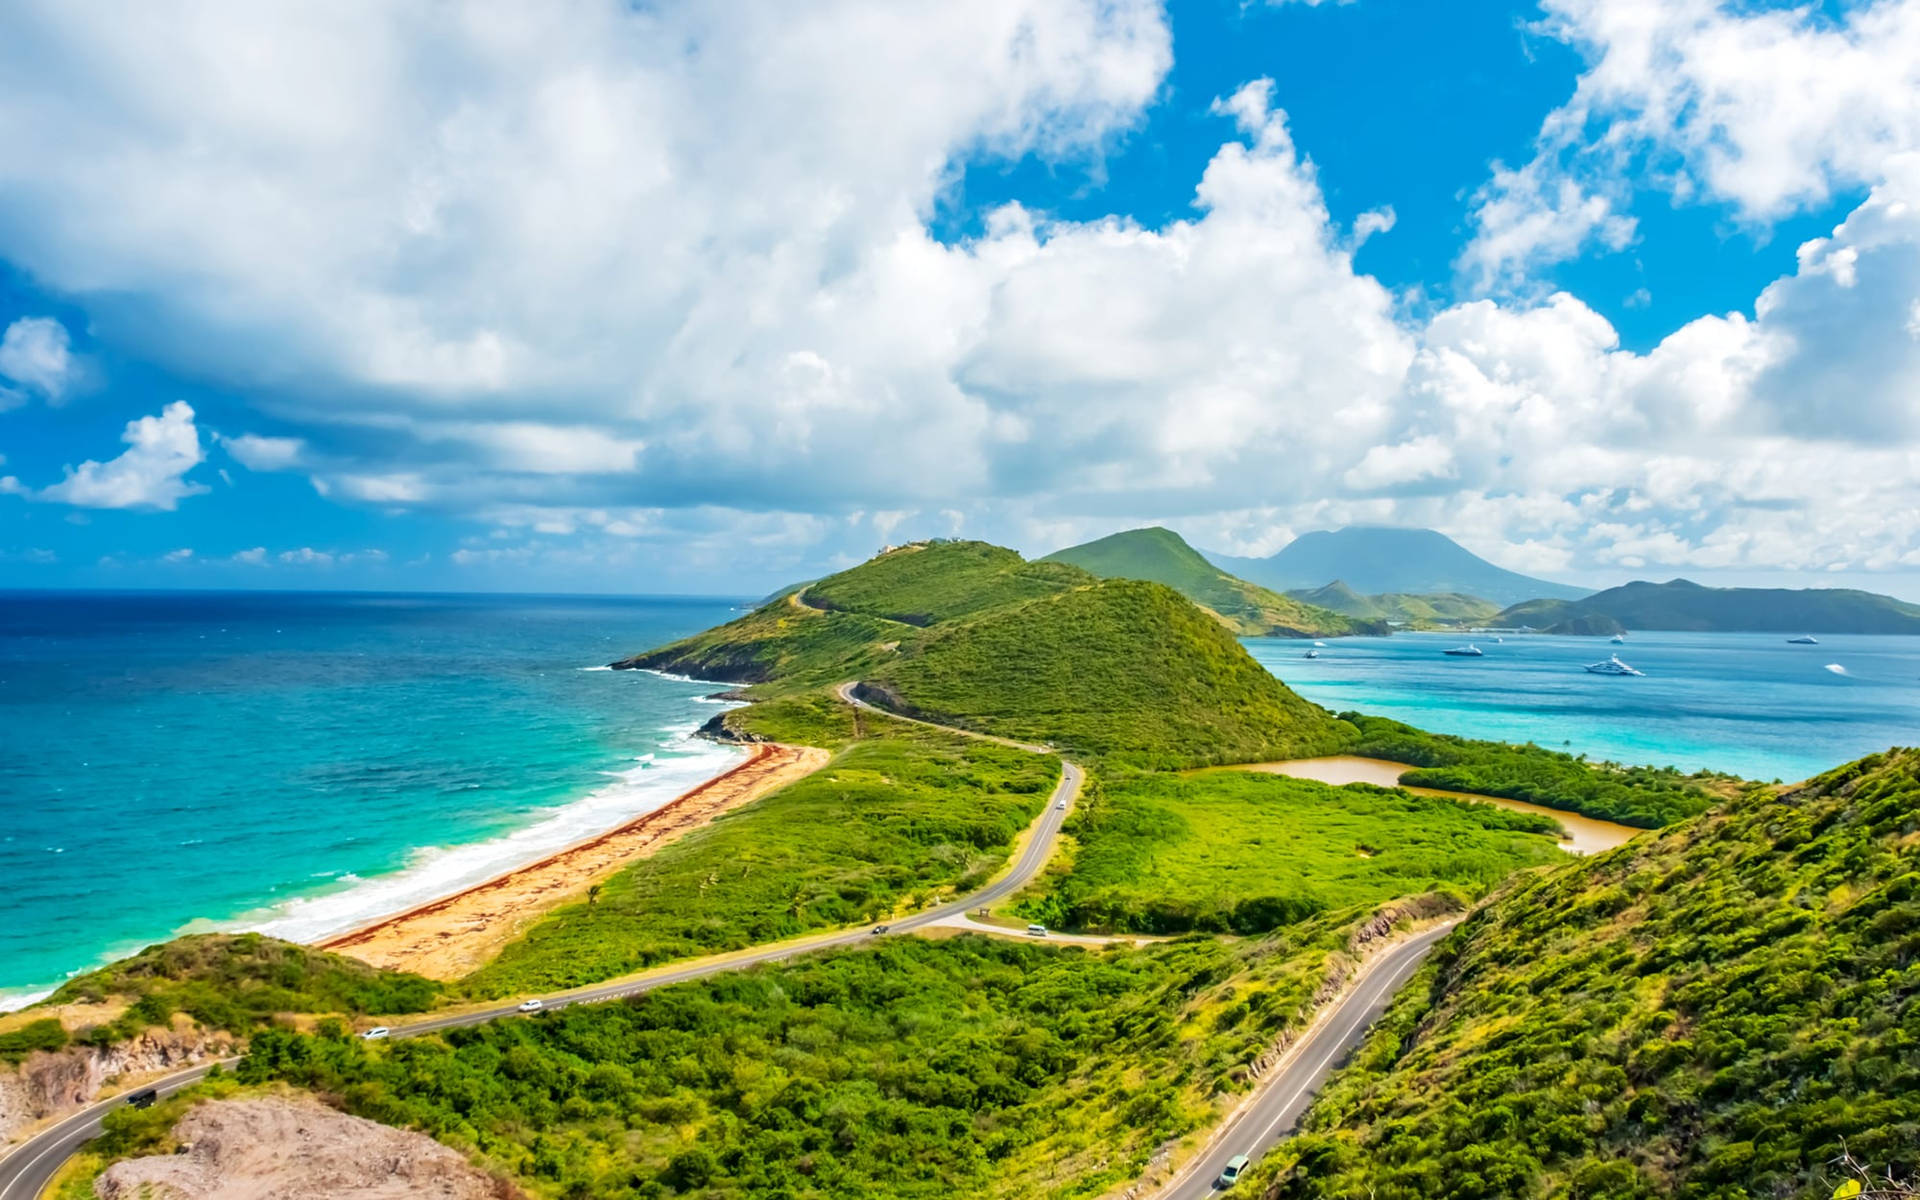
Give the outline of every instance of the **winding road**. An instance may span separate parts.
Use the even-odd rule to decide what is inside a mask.
[[[1291,1126],[1341,1058],[1351,1050],[1445,930],[1433,929],[1383,952],[1349,993],[1319,1018],[1291,1056],[1218,1131],[1191,1164],[1155,1195],[1176,1198],[1206,1195],[1226,1160],[1236,1153],[1257,1157]],[[1009,897],[1026,885],[1050,860],[1060,829],[1078,798],[1084,778],[1083,768],[1063,758],[1061,775],[1011,867],[994,882],[969,895],[890,922],[885,936],[902,936],[931,926],[967,924],[968,913]],[[545,1010],[630,997],[667,986],[830,948],[870,942],[877,935],[865,928],[842,930],[654,970],[619,980],[542,997]],[[0,1200],[37,1200],[68,1159],[101,1131],[103,1116],[127,1100],[123,1094],[86,1107],[49,1126],[0,1159]],[[394,1027],[391,1036],[401,1039],[518,1016],[517,1002],[496,1007],[448,1014]],[[835,689],[845,703],[886,716],[1040,753],[1053,753],[1050,748],[898,716],[855,697],[853,682]],[[143,1084],[164,1096],[201,1080],[215,1064],[205,1064]]]

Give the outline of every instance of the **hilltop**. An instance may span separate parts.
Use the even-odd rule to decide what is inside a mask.
[[[1896,750],[1845,766],[1782,796],[1764,787],[1664,832],[1553,873],[1519,876],[1509,892],[1469,920],[1414,983],[1308,1117],[1309,1133],[1284,1149],[1269,1200],[1376,1195],[1381,1200],[1436,1196],[1681,1198],[1832,1195],[1842,1145],[1860,1159],[1910,1172],[1920,1163],[1920,1057],[1913,1045],[1915,959],[1920,955],[1920,878],[1913,873],[1913,815],[1920,800],[1920,751]]]
[[[871,696],[900,712],[1094,755],[1117,755],[1138,765],[1183,766],[1334,751],[1356,738],[1352,727],[1298,696],[1252,659],[1222,623],[1164,584],[1123,579],[1103,580],[1067,562],[1027,562],[1015,552],[977,542],[948,542],[899,548],[768,603],[736,621],[613,665],[666,671],[753,685],[750,696],[762,699],[842,681],[859,681]]]
[[[1612,632],[1616,629],[1734,632],[1920,634],[1920,607],[1889,596],[1853,589],[1776,589],[1707,587],[1682,578],[1663,583],[1636,581],[1573,601],[1541,600],[1515,605],[1500,613],[1496,623],[1579,632]]]
[[[1491,564],[1435,530],[1353,525],[1340,530],[1306,533],[1272,556],[1263,559],[1210,555],[1215,564],[1241,577],[1279,591],[1320,587],[1340,579],[1362,594],[1395,593],[1461,593],[1505,605],[1538,598],[1577,599],[1587,590],[1530,577]]]
[[[1388,632],[1384,618],[1346,613],[1280,594],[1237,577],[1215,566],[1172,530],[1156,527],[1118,533],[1047,555],[1039,562],[1070,564],[1099,577],[1141,580],[1165,584],[1215,615],[1234,633],[1245,636],[1315,637]]]
[[[1456,592],[1427,594],[1399,593],[1360,594],[1340,579],[1323,587],[1289,591],[1288,596],[1303,603],[1324,608],[1364,621],[1374,621],[1420,628],[1451,627],[1488,624],[1500,611],[1500,605],[1474,596]]]

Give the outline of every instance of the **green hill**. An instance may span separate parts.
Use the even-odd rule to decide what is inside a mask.
[[[1464,593],[1385,593],[1362,595],[1342,581],[1337,580],[1323,587],[1290,591],[1289,598],[1358,619],[1419,628],[1433,628],[1488,624],[1500,611],[1500,605]]]
[[[1081,754],[1112,755],[1140,765],[1185,766],[1333,752],[1356,737],[1352,728],[1294,693],[1251,658],[1227,630],[1166,585],[1113,579],[935,630],[877,671],[874,681],[898,709],[1009,737],[1050,742]]]
[[[1243,636],[1317,637],[1387,632],[1384,619],[1361,619],[1289,597],[1237,578],[1215,566],[1170,529],[1155,527],[1119,533],[1047,555],[1040,562],[1070,564],[1102,578],[1135,579],[1165,584],[1218,616],[1232,631]]]
[[[1525,876],[1448,941],[1308,1116],[1309,1133],[1281,1149],[1264,1195],[1272,1200],[1345,1197],[1680,1198],[1829,1197],[1841,1150],[1910,1178],[1920,1167],[1920,874],[1915,871],[1915,814],[1920,811],[1920,751],[1896,750],[1841,768],[1782,796],[1765,788],[1620,850],[1544,875]]]
[[[1044,561],[1028,562],[1015,551],[977,541],[919,543],[890,550],[853,569],[820,579],[804,587],[804,603],[831,611],[860,614],[918,626],[925,626],[1060,592],[1092,581],[1087,573],[1064,564]]]
[[[1681,578],[1664,583],[1637,581],[1572,601],[1537,600],[1515,605],[1500,613],[1495,623],[1571,632],[1613,632],[1617,629],[1742,632],[1811,633],[1920,634],[1920,607],[1886,595],[1851,589],[1776,589],[1707,587]]]

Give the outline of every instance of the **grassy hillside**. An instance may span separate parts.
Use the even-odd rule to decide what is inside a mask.
[[[913,627],[865,615],[821,611],[792,601],[785,595],[733,621],[662,647],[612,664],[619,669],[646,668],[718,682],[762,684],[777,680],[797,685],[822,684],[852,677],[874,665],[890,653],[884,647],[916,632]]]
[[[1498,808],[1366,787],[1341,788],[1273,775],[1210,771],[1184,775],[1126,774],[1093,782],[1067,828],[1074,842],[1070,865],[1049,875],[1021,904],[1022,915],[1063,928],[1172,934],[1195,931],[1262,933],[1325,911],[1367,905],[1444,886],[1475,897],[1518,869],[1560,862],[1553,821]]]
[[[1286,595],[1301,602],[1321,607],[1355,618],[1426,629],[1488,624],[1501,610],[1496,603],[1461,593],[1386,593],[1363,595],[1337,579],[1324,587],[1291,591]]]
[[[1228,631],[1164,585],[1113,579],[971,621],[939,627],[880,669],[875,678],[902,710],[1009,737],[1051,743],[1075,753],[1106,756],[1141,767],[1190,766],[1332,752],[1353,738],[1352,729],[1289,690],[1250,657]]]
[[[979,886],[1004,864],[1013,841],[1035,816],[1060,775],[1057,759],[868,715],[863,720],[867,737],[849,742],[828,765],[812,775],[687,835],[611,877],[593,903],[575,903],[552,911],[465,983],[469,991],[484,996],[518,995],[596,982],[664,962],[882,918],[904,903],[916,906],[945,891]],[[802,701],[780,701],[751,728],[768,734],[802,728],[839,737],[851,730],[830,731]]]
[[[1858,1157],[1911,1177],[1920,1167],[1920,874],[1915,871],[1916,812],[1920,812],[1920,752],[1900,749],[1847,766],[1780,798],[1761,788],[1721,809],[1593,860],[1521,881],[1452,938],[1309,1115],[1310,1134],[1283,1148],[1268,1198],[1605,1197],[1627,1200],[1829,1196],[1837,1180],[1830,1164],[1844,1146]]]
[[[1572,601],[1535,601],[1513,606],[1501,614],[1498,623],[1542,628],[1561,627],[1597,632],[1614,629],[1815,633],[1920,634],[1920,607],[1885,595],[1850,589],[1778,589],[1706,587],[1681,578],[1664,583],[1638,581]]]
[[[1070,564],[1102,578],[1121,578],[1163,583],[1215,614],[1234,632],[1243,636],[1317,637],[1388,631],[1381,619],[1363,620],[1285,596],[1236,577],[1218,568],[1171,530],[1156,527],[1123,532],[1050,554],[1040,562]]]
[[[1327,979],[1351,969],[1350,946],[1365,913],[1343,922],[1322,921],[1260,942],[1191,941],[1106,953],[988,938],[901,939],[672,987],[629,1002],[592,1005],[392,1044],[279,1035],[257,1037],[239,1077],[308,1086],[365,1117],[421,1129],[507,1173],[536,1197],[898,1197],[930,1200],[1097,1196],[1138,1176],[1157,1145],[1206,1123],[1248,1085],[1247,1065],[1304,1020]]]
[[[129,1007],[113,1022],[82,1032],[85,1040],[100,1044],[123,1040],[151,1026],[167,1024],[175,1012],[186,1014],[207,1028],[243,1033],[268,1025],[280,1014],[392,1015],[424,1011],[439,1001],[440,984],[415,975],[376,969],[352,958],[251,933],[193,935],[156,945],[104,968],[70,979],[42,1004],[125,1002]]]
[[[855,568],[813,582],[804,589],[805,604],[839,612],[856,613],[917,626],[930,625],[1054,594],[1092,581],[1086,573],[1060,562],[1026,562],[1017,552],[978,541],[918,543],[889,551]]]

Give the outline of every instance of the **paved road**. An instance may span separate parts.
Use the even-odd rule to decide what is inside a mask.
[[[1422,933],[1385,951],[1355,988],[1316,1024],[1283,1068],[1263,1082],[1253,1100],[1215,1134],[1206,1149],[1160,1191],[1146,1194],[1157,1200],[1189,1200],[1210,1195],[1229,1158],[1242,1153],[1256,1160],[1291,1131],[1326,1079],[1357,1045],[1438,941],[1453,929],[1450,923]]]
[[[1036,821],[1016,862],[999,880],[965,897],[891,922],[886,936],[903,935],[992,904],[1013,894],[1041,870],[1051,855],[1060,828],[1078,796],[1084,778],[1080,766],[1063,760],[1061,778]],[[640,979],[629,979],[544,997],[546,1010],[632,996],[658,988],[829,948],[871,941],[874,935],[864,928],[805,939],[651,973]],[[0,1200],[36,1200],[67,1159],[84,1143],[100,1133],[102,1116],[125,1100],[119,1096],[78,1111],[21,1145],[0,1161]],[[517,1003],[494,1008],[446,1015],[394,1027],[393,1038],[408,1037],[515,1016]],[[201,1079],[209,1068],[203,1066],[167,1076],[149,1085],[166,1094]]]

